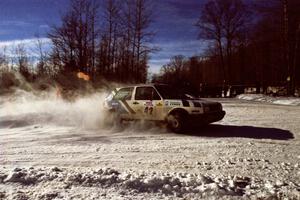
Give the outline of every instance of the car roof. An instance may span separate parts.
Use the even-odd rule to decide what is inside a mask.
[[[167,86],[167,84],[160,84],[154,83],[151,83],[147,84],[143,84],[129,85],[124,86],[116,88],[118,89],[118,90],[123,88],[134,87],[146,87],[153,86],[151,87],[155,86],[154,87],[159,85],[163,85]]]

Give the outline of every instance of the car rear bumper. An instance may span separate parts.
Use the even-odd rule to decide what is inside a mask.
[[[207,124],[215,122],[223,119],[226,113],[226,112],[222,110],[223,111],[219,111],[207,113],[196,115],[190,115],[188,121],[193,124]]]

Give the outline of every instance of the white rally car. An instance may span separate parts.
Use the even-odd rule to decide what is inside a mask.
[[[207,124],[221,120],[225,116],[225,111],[223,111],[221,103],[193,98],[192,96],[182,93],[167,85],[161,84],[147,84],[141,85],[117,88],[110,93],[105,99],[104,106],[107,110],[113,113],[118,118],[115,120],[149,120],[162,122],[166,122],[170,129],[175,132],[180,132],[190,124]]]

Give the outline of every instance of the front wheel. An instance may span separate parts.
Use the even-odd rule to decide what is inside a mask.
[[[167,122],[168,128],[172,131],[176,133],[181,133],[184,129],[184,124],[185,126],[183,116],[178,113],[174,113],[176,114],[170,114],[167,118]]]

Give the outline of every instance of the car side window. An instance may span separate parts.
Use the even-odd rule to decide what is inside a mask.
[[[133,88],[123,88],[119,90],[114,97],[115,100],[131,100],[132,92],[133,92]]]
[[[135,100],[161,100],[160,96],[158,94],[154,88],[152,87],[137,87],[135,96]]]

